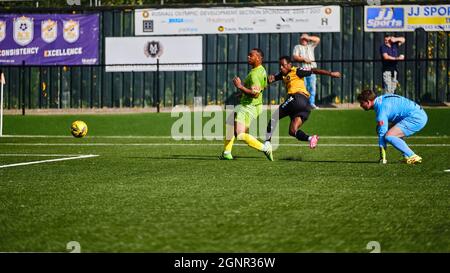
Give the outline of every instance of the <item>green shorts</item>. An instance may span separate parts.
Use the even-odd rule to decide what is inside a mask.
[[[262,110],[262,106],[261,104],[259,105],[240,105],[236,106],[235,113],[236,113],[235,118],[235,122],[239,122],[240,123],[245,124],[246,127],[249,127],[252,121],[257,119],[260,114],[261,114]]]

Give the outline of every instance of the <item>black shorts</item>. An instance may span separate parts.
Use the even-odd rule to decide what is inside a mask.
[[[288,95],[284,103],[281,104],[279,108],[280,113],[279,111],[280,118],[289,115],[291,119],[291,120],[299,116],[302,120],[302,122],[305,122],[308,118],[312,108],[311,107],[309,101],[309,99],[305,96],[301,94],[294,94],[292,95]]]

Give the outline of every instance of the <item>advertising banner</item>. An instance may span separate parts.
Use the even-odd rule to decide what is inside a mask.
[[[107,72],[130,71],[157,71],[157,59],[159,59],[160,65],[159,71],[202,71],[202,58],[203,54],[202,43],[202,36],[178,36],[170,37],[167,36],[163,37],[107,37],[105,40],[105,63]]]
[[[392,6],[365,6],[365,31],[372,32],[378,31],[382,32],[386,31],[393,32],[397,31],[401,32],[406,31],[413,31],[418,28],[422,28],[426,31],[450,31],[450,5],[394,5]]]
[[[261,7],[235,8],[231,7],[215,8],[166,9],[141,9],[135,10],[135,35],[139,36],[146,35],[176,35],[199,34],[222,34],[245,33],[281,33],[304,32],[340,32],[340,6],[285,6],[277,7],[271,6]]]
[[[98,54],[99,46],[99,14],[86,15],[82,14],[0,14],[0,64],[15,65],[21,65],[23,61],[28,65],[85,65],[98,64],[99,60]]]

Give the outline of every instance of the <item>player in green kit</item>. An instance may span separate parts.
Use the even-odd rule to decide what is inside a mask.
[[[237,106],[235,110],[234,131],[234,136],[230,139],[225,138],[224,150],[219,159],[232,160],[233,158],[231,153],[233,144],[235,139],[242,140],[246,142],[251,147],[263,152],[269,160],[273,161],[272,150],[270,143],[266,144],[263,144],[254,137],[247,133],[249,127],[252,121],[258,118],[262,111],[262,91],[267,87],[267,73],[262,64],[264,56],[262,51],[258,48],[254,48],[249,53],[247,57],[248,63],[252,68],[245,80],[243,85],[240,78],[238,77],[233,78],[233,83],[237,89],[241,91],[240,105]]]

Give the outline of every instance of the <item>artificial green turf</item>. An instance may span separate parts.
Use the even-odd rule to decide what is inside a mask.
[[[154,113],[140,114],[92,115],[55,115],[51,116],[31,115],[10,115],[5,117],[4,124],[4,134],[25,135],[68,135],[71,122],[75,120],[83,120],[88,124],[90,136],[123,136],[127,135],[142,136],[170,136],[172,125],[180,116],[171,117],[171,113]],[[312,112],[309,119],[303,127],[307,131],[313,132],[322,135],[341,135],[354,136],[363,135],[365,136],[374,135],[376,125],[374,112],[370,111],[366,112],[358,109],[352,110],[321,110]],[[428,108],[426,111],[429,117],[429,121],[427,125],[418,135],[440,136],[450,136],[450,108]],[[287,127],[289,122],[289,118],[281,119],[280,135],[288,135]],[[204,117],[202,122],[206,122],[212,118]],[[190,113],[192,119],[194,114]]]
[[[89,137],[81,139],[54,137],[0,137],[0,165],[43,159],[37,156],[19,156],[19,154],[96,154],[100,157],[0,169],[0,251],[66,251],[67,241],[79,241],[83,252],[370,252],[366,248],[368,241],[379,241],[382,252],[450,252],[450,172],[450,149],[449,109],[427,109],[430,119],[426,128],[419,134],[422,138],[410,138],[407,143],[422,145],[410,147],[424,158],[423,165],[411,166],[399,163],[400,153],[390,147],[388,151],[389,165],[378,165],[377,138],[334,138],[326,136],[375,136],[373,114],[355,110],[339,111],[314,111],[304,130],[318,132],[324,136],[314,151],[292,139],[283,138],[272,162],[267,161],[263,155],[243,145],[237,145],[233,151],[236,161],[218,161],[217,156],[221,150],[221,141],[175,141],[168,138],[105,138],[101,136],[168,136],[173,119],[167,114],[103,115],[91,116],[5,116],[5,135],[68,135],[67,124],[74,119],[84,119],[89,125]],[[281,133],[286,136],[287,124],[285,120],[281,124]]]

